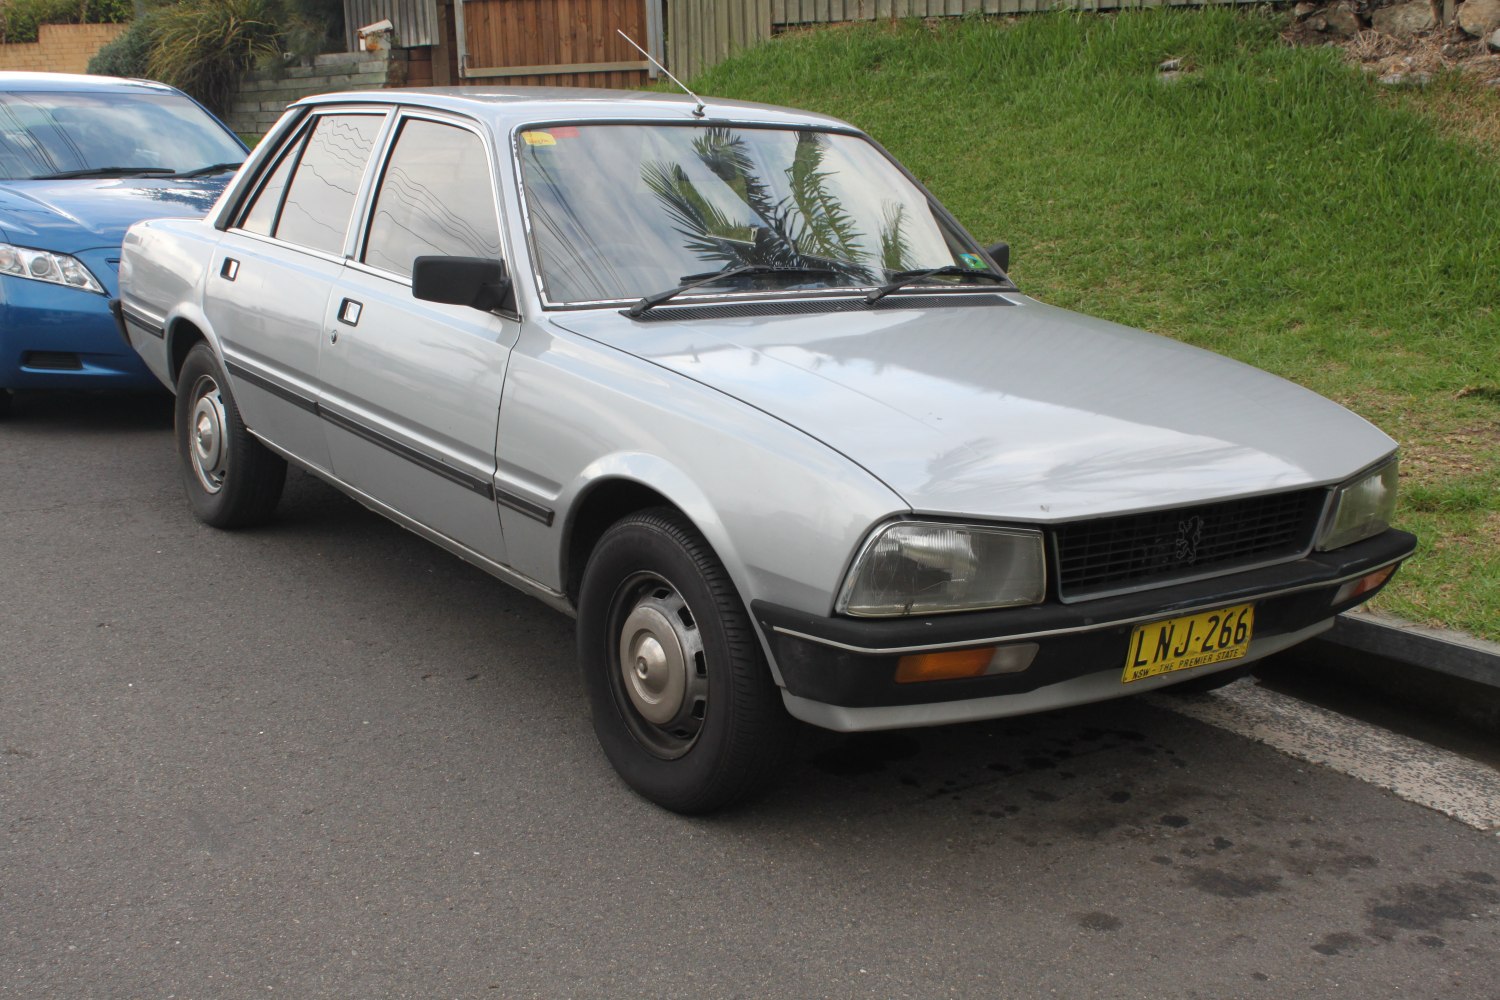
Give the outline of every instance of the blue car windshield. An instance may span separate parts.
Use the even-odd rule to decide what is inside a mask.
[[[687,284],[671,293],[723,294],[871,288],[915,272],[925,284],[961,284],[990,272],[980,252],[878,148],[861,137],[825,131],[665,123],[540,126],[520,130],[516,143],[537,270],[549,301],[558,304],[633,300]]]
[[[185,173],[216,165],[238,163],[246,155],[236,138],[193,102],[176,93],[130,92],[10,92],[0,92],[0,180],[38,179],[67,174],[162,174]]]

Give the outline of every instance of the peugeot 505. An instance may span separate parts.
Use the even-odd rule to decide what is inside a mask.
[[[630,787],[669,809],[699,813],[734,802],[778,775],[800,722],[842,732],[924,726],[1037,712],[1171,686],[1210,687],[1252,662],[1315,635],[1384,586],[1415,540],[1391,525],[1398,478],[1394,441],[1360,417],[1302,387],[1202,349],[1039,303],[1009,280],[1007,247],[978,243],[911,174],[855,126],[791,109],[663,94],[467,89],[325,95],[293,105],[204,219],[144,222],[125,237],[120,314],[131,343],[176,398],[176,438],[187,496],[200,520],[226,529],[265,521],[277,505],[288,461],[327,480],[365,505],[577,619],[577,651],[594,727],[605,755]]]

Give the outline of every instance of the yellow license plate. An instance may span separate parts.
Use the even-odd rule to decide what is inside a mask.
[[[1176,671],[1237,659],[1245,655],[1252,637],[1254,622],[1253,604],[1245,604],[1202,613],[1139,625],[1132,632],[1121,683],[1128,683]]]

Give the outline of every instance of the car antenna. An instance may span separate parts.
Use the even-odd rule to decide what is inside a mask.
[[[640,46],[628,35],[618,28],[616,32],[645,57],[652,64],[670,79],[674,83],[697,102],[693,112],[694,116],[701,118],[705,116],[705,105],[701,98],[688,88],[647,51]]]

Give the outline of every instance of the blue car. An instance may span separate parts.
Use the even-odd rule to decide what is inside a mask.
[[[236,135],[200,105],[176,89],[154,82],[68,74],[0,72],[0,417],[9,411],[13,389],[156,389],[160,386],[122,336],[108,306],[118,291],[117,274],[123,232],[135,222],[159,217],[200,217],[208,211],[248,151]]]

